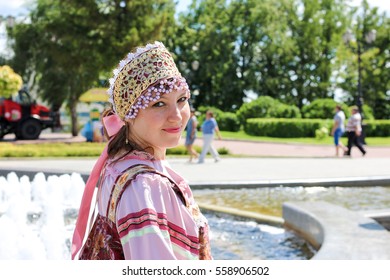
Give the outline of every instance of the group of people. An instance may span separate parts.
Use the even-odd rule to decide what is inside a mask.
[[[194,159],[198,159],[197,163],[204,163],[206,155],[210,152],[215,162],[220,161],[220,157],[218,152],[216,148],[212,144],[215,135],[217,135],[218,139],[222,139],[217,122],[214,117],[214,113],[209,109],[206,113],[206,117],[200,128],[203,134],[203,146],[200,156],[194,148],[194,143],[197,136],[198,123],[196,115],[196,110],[193,108],[191,108],[191,116],[188,122],[186,129],[186,134],[185,145],[190,156],[189,161],[190,163]]]
[[[349,118],[346,127],[344,124],[346,118],[344,113],[340,105],[337,105],[335,108],[334,123],[332,129],[331,134],[334,138],[334,142],[336,149],[336,156],[339,156],[341,150],[344,156],[351,156],[351,150],[354,145],[360,150],[363,156],[367,153],[363,145],[362,140],[362,119],[361,115],[357,106],[353,106],[351,109],[351,115]],[[343,144],[340,139],[345,132],[347,133],[348,143],[346,148]]]
[[[334,138],[334,142],[336,149],[336,157],[340,156],[340,150],[343,156],[351,156],[351,150],[354,145],[360,150],[363,156],[368,152],[365,150],[362,139],[362,117],[357,106],[351,106],[351,115],[348,120],[346,126],[344,124],[346,118],[341,106],[342,105],[336,105],[335,109],[334,122],[331,133]],[[209,151],[217,163],[220,159],[217,150],[211,145],[216,133],[219,139],[221,139],[219,128],[212,111],[206,111],[206,119],[203,123],[200,128],[203,133],[203,147],[200,156],[193,147],[194,142],[196,138],[197,124],[197,119],[195,114],[196,110],[192,107],[191,112],[191,116],[186,129],[187,133],[186,136],[185,145],[190,156],[189,162],[191,162],[193,158],[198,158],[198,163],[203,163],[206,155]],[[341,138],[345,133],[347,133],[348,143],[346,147],[342,142]]]

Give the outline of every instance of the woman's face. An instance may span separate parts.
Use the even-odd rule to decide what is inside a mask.
[[[163,94],[159,100],[154,102],[150,102],[148,108],[139,110],[137,116],[134,120],[130,121],[131,125],[130,138],[135,141],[144,148],[152,146],[154,150],[154,155],[157,159],[161,159],[165,158],[166,149],[177,146],[181,137],[182,132],[185,128],[190,116],[190,109],[188,101],[189,97],[189,93],[183,90],[175,90],[169,93]]]

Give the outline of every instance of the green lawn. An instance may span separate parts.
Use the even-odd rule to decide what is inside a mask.
[[[297,143],[308,144],[329,145],[333,145],[333,137],[329,136],[326,138],[320,140],[315,138],[276,138],[270,137],[252,136],[247,134],[243,131],[235,132],[222,131],[221,134],[224,139],[242,140],[253,141],[265,142],[288,143]],[[390,137],[367,137],[366,140],[367,145],[372,146],[390,146]],[[343,136],[342,140],[344,144],[347,144],[347,138]],[[198,134],[201,136],[201,133]]]

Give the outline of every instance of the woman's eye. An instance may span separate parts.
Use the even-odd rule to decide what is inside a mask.
[[[164,102],[160,101],[158,102],[154,104],[153,103],[153,107],[161,107],[165,105]]]
[[[188,98],[185,96],[183,97],[182,97],[178,100],[179,104],[181,102],[186,102]]]

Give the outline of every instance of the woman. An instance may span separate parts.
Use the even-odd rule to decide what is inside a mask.
[[[169,51],[159,41],[130,53],[119,65],[110,81],[109,95],[112,109],[104,112],[103,123],[109,142],[95,166],[87,183],[80,209],[72,244],[72,258],[74,259],[81,248],[79,259],[211,259],[207,221],[201,213],[185,180],[171,168],[165,158],[166,149],[178,145],[183,130],[186,126],[190,113],[188,101],[190,97],[188,86],[178,70]],[[98,214],[83,246],[83,243],[94,186],[98,184],[97,199]]]
[[[186,131],[185,147],[186,147],[189,154],[190,155],[189,162],[191,162],[194,157],[195,159],[199,157],[199,155],[196,151],[193,146],[196,137],[197,123],[198,125],[197,119],[195,114],[196,112],[195,108],[191,108],[191,115],[189,120],[187,124]]]
[[[360,138],[362,131],[362,126],[361,124],[362,120],[361,115],[357,106],[352,106],[351,111],[352,114],[348,120],[346,127],[347,134],[348,138],[348,142],[347,146],[348,148],[344,154],[344,156],[351,156],[351,150],[353,145],[354,145],[359,149],[363,156],[365,156],[367,152],[363,145]]]
[[[340,139],[344,133],[345,127],[344,128],[345,115],[342,109],[341,105],[336,105],[335,110],[335,114],[333,119],[334,121],[332,129],[331,134],[334,138],[334,142],[336,149],[336,157],[340,156],[339,155],[339,150],[341,149],[344,153],[347,150]]]

